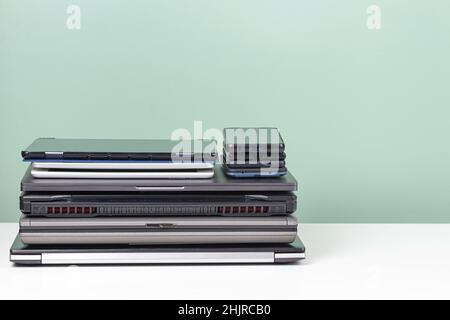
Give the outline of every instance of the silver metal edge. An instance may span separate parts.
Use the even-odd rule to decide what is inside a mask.
[[[10,254],[10,261],[14,263],[23,264],[39,264],[42,262],[42,258],[41,254]]]
[[[291,262],[299,260],[304,259],[306,258],[306,254],[297,252],[298,253],[276,253],[275,252],[274,259],[276,263],[281,262]]]
[[[75,264],[198,264],[221,263],[275,263],[274,252],[181,252],[163,253],[159,252],[149,253],[144,253],[139,253],[42,253],[42,264],[54,265]]]

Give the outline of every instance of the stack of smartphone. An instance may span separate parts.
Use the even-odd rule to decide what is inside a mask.
[[[224,171],[228,176],[236,178],[252,178],[279,177],[283,176],[287,173],[286,162],[285,144],[277,128],[261,127],[256,128],[225,128],[223,131],[224,138],[223,149],[223,165]]]
[[[226,176],[221,166],[215,164],[216,156],[215,142],[207,140],[183,142],[185,147],[180,149],[178,142],[162,140],[102,140],[38,139],[22,153],[23,159],[30,164],[21,184],[20,206],[22,213],[19,234],[11,249],[11,261],[20,264],[136,264],[159,263],[267,263],[295,261],[304,258],[304,246],[297,237],[297,220],[291,215],[296,209],[297,200],[294,192],[297,188],[297,181],[289,173],[282,177],[259,179],[234,179]]]

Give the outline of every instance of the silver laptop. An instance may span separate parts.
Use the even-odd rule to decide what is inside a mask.
[[[46,169],[69,170],[95,170],[99,171],[106,170],[140,171],[147,170],[169,170],[173,171],[180,170],[190,170],[195,169],[202,170],[214,168],[214,162],[185,162],[155,161],[134,161],[136,162],[128,161],[102,161],[91,162],[83,161],[85,162],[77,161],[61,161],[57,162],[47,161],[32,162],[32,169]]]
[[[297,219],[293,216],[255,217],[165,217],[91,218],[42,218],[30,217],[23,215],[20,221],[20,237],[25,244],[74,244],[78,245],[85,244],[132,244],[136,245],[175,244],[224,244],[231,243],[235,244],[256,243],[289,243],[294,241],[297,234]]]
[[[206,179],[211,178],[214,174],[214,170],[210,169],[196,169],[174,170],[114,170],[116,169],[108,170],[101,170],[59,169],[41,169],[32,167],[31,174],[34,178],[47,179]]]
[[[299,237],[292,244],[241,244],[213,245],[168,245],[140,246],[118,245],[111,246],[105,245],[66,246],[56,245],[25,245],[18,235],[10,249],[10,261],[18,265],[93,265],[130,264],[134,265],[145,264],[230,264],[253,263],[288,263],[297,261],[305,258],[305,248]]]

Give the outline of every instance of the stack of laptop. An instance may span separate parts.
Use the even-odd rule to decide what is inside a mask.
[[[223,131],[224,138],[223,149],[223,167],[224,171],[228,176],[238,178],[250,178],[279,177],[283,176],[287,173],[287,169],[285,165],[285,144],[277,128],[225,128]]]
[[[225,176],[221,166],[215,164],[216,155],[215,142],[206,140],[187,142],[192,146],[200,144],[200,148],[179,148],[178,142],[162,140],[98,140],[38,139],[22,153],[24,160],[31,163],[22,181],[20,203],[22,214],[19,234],[11,249],[11,261],[20,264],[140,264],[163,263],[261,263],[290,262],[304,258],[304,246],[297,237],[297,220],[291,214],[296,210],[296,197],[293,193],[297,188],[297,181],[288,173],[283,177],[259,179],[237,179]]]

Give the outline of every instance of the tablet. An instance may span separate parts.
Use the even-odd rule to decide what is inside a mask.
[[[192,160],[214,160],[216,157],[216,142],[213,140],[154,140],[150,139],[146,140],[128,139],[68,139],[46,138],[39,138],[32,143],[29,147],[21,152],[24,160],[66,159],[73,160],[167,160],[171,161],[175,159]]]

